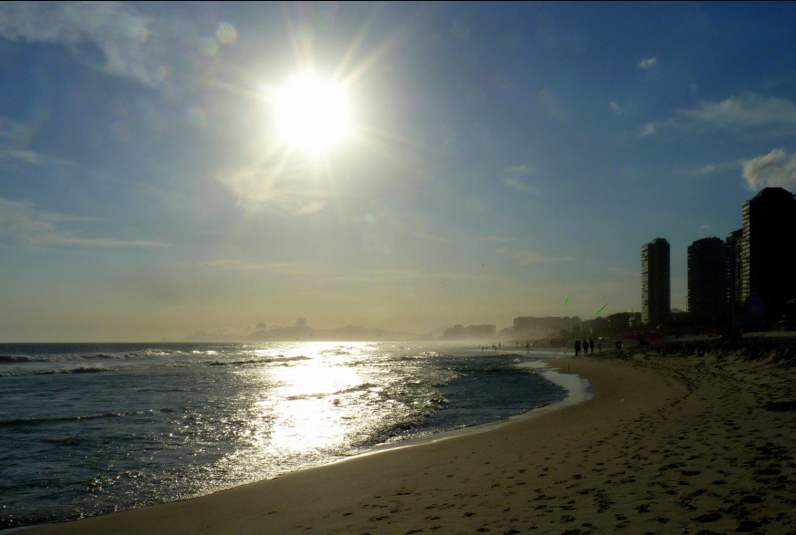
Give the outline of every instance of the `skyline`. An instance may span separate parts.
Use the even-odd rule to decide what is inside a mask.
[[[678,4],[484,4],[12,3],[0,2],[0,289],[2,342],[180,340],[199,330],[244,336],[262,325],[287,327],[301,317],[318,330],[352,325],[421,334],[457,324],[510,326],[516,316],[600,316],[641,310],[640,247],[659,236],[671,243],[671,307],[687,310],[687,245],[706,236],[723,238],[741,227],[741,205],[766,186],[796,189],[796,60],[790,41],[796,6],[788,3]],[[279,139],[274,97],[291,79],[307,72],[345,87],[352,132],[318,154],[285,146]]]

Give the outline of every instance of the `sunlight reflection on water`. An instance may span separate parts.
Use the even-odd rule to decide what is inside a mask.
[[[36,347],[24,348],[25,355],[8,357],[4,370],[6,390],[0,393],[5,402],[7,426],[0,428],[0,444],[15,444],[10,465],[25,467],[17,476],[0,466],[8,490],[0,496],[15,512],[13,517],[0,515],[0,528],[87,515],[200,495],[368,451],[377,445],[508,417],[560,398],[563,388],[516,368],[515,362],[535,358],[530,355],[491,354],[473,349],[441,350],[424,346],[364,343],[293,342],[250,344],[176,344],[151,347],[145,345]],[[39,474],[39,464],[49,470],[45,484],[32,484],[30,474]],[[101,355],[102,372],[68,373],[95,364]],[[28,492],[35,500],[22,498]]]
[[[259,357],[276,357],[276,362],[285,361],[281,364],[253,372],[251,379],[262,383],[262,389],[268,391],[266,399],[255,401],[245,415],[246,437],[225,459],[222,463],[262,474],[262,463],[269,456],[297,455],[305,459],[343,452],[350,446],[352,422],[362,427],[362,420],[369,416],[362,414],[362,397],[379,396],[374,392],[362,392],[362,385],[367,385],[367,379],[356,365],[351,365],[352,355],[340,349],[340,344],[313,343],[279,352],[275,350],[256,350]]]

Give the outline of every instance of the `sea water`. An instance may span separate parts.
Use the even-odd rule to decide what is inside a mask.
[[[552,353],[397,343],[292,342],[288,343],[210,344],[0,344],[0,529],[68,520],[201,495],[365,452],[381,445],[501,420],[565,399],[568,389],[545,378],[539,367]]]

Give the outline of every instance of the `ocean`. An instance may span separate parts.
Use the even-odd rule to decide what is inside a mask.
[[[280,343],[44,344],[0,344],[0,529],[69,520],[201,495],[369,451],[375,447],[495,422],[564,400],[571,387],[543,364],[557,353],[538,351],[488,349],[427,343],[297,342]]]

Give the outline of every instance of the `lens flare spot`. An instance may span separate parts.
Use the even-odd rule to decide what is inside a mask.
[[[211,57],[215,56],[218,51],[218,44],[215,38],[211,37],[205,37],[200,40],[199,44],[199,48],[206,56]]]
[[[138,23],[134,23],[129,25],[126,29],[126,34],[132,39],[141,43],[147,42],[149,35],[149,31],[142,24]]]
[[[224,45],[232,45],[237,41],[238,35],[237,31],[231,23],[227,22],[223,22],[218,25],[216,36],[219,42]]]

